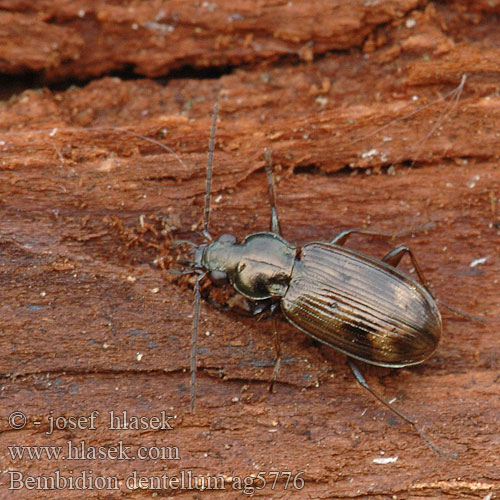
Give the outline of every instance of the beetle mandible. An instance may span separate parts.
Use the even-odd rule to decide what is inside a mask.
[[[408,247],[400,245],[380,260],[342,246],[355,233],[391,238],[405,233],[392,234],[362,229],[344,230],[328,242],[310,242],[300,247],[290,244],[282,238],[276,208],[270,153],[266,151],[266,168],[272,212],[270,231],[252,233],[239,244],[233,235],[224,234],[214,241],[208,230],[210,207],[212,168],[218,107],[215,103],[209,146],[203,230],[207,243],[196,247],[191,267],[198,275],[195,284],[195,300],[191,357],[191,409],[195,402],[197,337],[200,306],[200,281],[206,276],[217,283],[228,281],[237,292],[254,301],[272,300],[274,307],[279,304],[286,319],[295,327],[315,339],[347,355],[349,366],[358,382],[394,413],[411,425],[431,448],[441,454],[454,458],[453,454],[441,450],[432,443],[415,421],[394,407],[370,387],[351,358],[379,366],[397,368],[421,363],[435,351],[440,338],[442,326],[440,313],[435,300],[414,255]],[[409,256],[421,283],[396,268],[405,253]],[[280,359],[278,353],[273,379],[276,374]]]

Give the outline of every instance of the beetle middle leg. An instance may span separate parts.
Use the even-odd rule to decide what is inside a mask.
[[[281,363],[281,351],[280,336],[279,334],[276,316],[274,313],[277,304],[273,304],[271,307],[273,328],[274,343],[275,357],[275,364],[271,378],[271,382],[269,388],[269,392],[274,392],[275,385],[280,367]]]
[[[277,319],[275,312],[278,307],[279,303],[271,300],[261,302],[253,302],[254,309],[252,310],[252,314],[257,317],[258,322],[266,313],[268,310],[272,320],[273,330],[274,352],[274,358],[275,362],[269,387],[269,392],[274,392],[275,386],[280,368],[281,364],[281,347],[280,336],[278,328]]]

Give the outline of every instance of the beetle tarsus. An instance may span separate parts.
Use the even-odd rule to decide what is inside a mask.
[[[281,364],[281,357],[277,357],[275,360],[275,364],[272,375],[271,380],[271,382],[269,386],[269,392],[271,393],[275,393],[276,391],[277,375],[278,375]]]
[[[450,305],[438,298],[436,300],[442,305],[457,315],[475,321],[482,323],[486,323],[486,318],[466,313],[455,307]]]

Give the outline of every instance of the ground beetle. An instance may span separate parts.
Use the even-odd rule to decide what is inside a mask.
[[[216,283],[227,281],[242,295],[254,301],[272,300],[272,310],[279,304],[286,319],[299,330],[348,356],[348,363],[357,381],[393,412],[411,425],[435,452],[451,457],[455,456],[437,448],[426,436],[415,421],[395,408],[370,387],[359,370],[350,358],[380,366],[396,368],[421,363],[435,351],[441,335],[441,316],[429,287],[411,250],[405,246],[397,247],[380,260],[342,246],[353,233],[392,238],[403,233],[391,234],[362,229],[345,230],[328,242],[312,242],[299,247],[288,243],[281,237],[275,201],[270,152],[265,153],[267,174],[272,211],[270,231],[250,234],[239,245],[233,235],[224,234],[214,241],[208,231],[213,157],[218,104],[215,104],[209,147],[203,227],[203,234],[208,242],[195,248],[191,272],[199,273],[195,285],[195,303],[191,363],[191,408],[194,407],[196,379],[196,348],[200,302],[200,281],[206,276]],[[421,284],[396,268],[404,254],[409,254]],[[280,359],[278,350],[273,380],[276,376]]]
[[[299,247],[288,243],[281,236],[276,207],[270,153],[265,151],[266,167],[272,213],[270,231],[251,234],[239,245],[234,235],[224,234],[215,242],[208,231],[210,207],[212,168],[218,107],[215,103],[209,145],[203,225],[203,234],[208,243],[200,245],[184,240],[180,241],[194,246],[194,260],[182,274],[196,273],[191,358],[191,410],[195,403],[197,339],[200,305],[200,281],[207,276],[215,283],[229,282],[238,292],[249,299],[266,304],[260,310],[268,305],[273,313],[279,304],[284,315],[291,324],[313,338],[347,355],[347,362],[357,381],[392,412],[411,425],[434,451],[454,459],[456,455],[440,450],[428,438],[413,419],[401,412],[371,388],[351,358],[378,366],[397,368],[421,363],[435,351],[441,335],[441,318],[435,299],[411,250],[405,246],[399,246],[379,260],[343,246],[349,237],[355,233],[388,238],[394,238],[423,228],[396,233],[386,233],[363,229],[350,229],[341,232],[329,242],[311,242]],[[405,253],[409,255],[421,284],[396,268]],[[97,127],[92,130],[114,130],[127,133],[157,145],[174,155],[181,164],[186,166],[171,148],[155,140],[132,132],[111,127]],[[428,136],[433,132],[458,101],[466,79],[464,74],[459,85],[452,93],[452,105],[443,115]],[[272,378],[273,386],[280,364],[279,337],[275,326],[276,362]],[[441,304],[460,315],[481,322],[485,319],[465,313],[439,300]]]

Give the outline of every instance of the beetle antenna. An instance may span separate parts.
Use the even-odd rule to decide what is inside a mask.
[[[195,297],[193,319],[193,329],[191,349],[191,353],[190,372],[191,376],[190,381],[190,408],[193,413],[194,410],[196,391],[196,383],[197,361],[197,343],[199,319],[200,307],[200,300],[201,296],[200,289],[200,283],[206,274],[204,273],[198,275],[195,283],[194,290]]]
[[[218,102],[215,102],[209,143],[208,160],[206,178],[206,185],[205,202],[203,222],[203,232],[204,237],[209,241],[213,240],[208,230],[208,227],[210,211],[211,191],[212,177],[213,155],[215,146],[215,140],[216,126],[218,111]]]
[[[430,440],[417,423],[416,421],[409,417],[393,406],[373,389],[369,385],[357,366],[354,364],[352,360],[348,359],[347,362],[354,376],[359,384],[368,391],[378,400],[395,414],[403,420],[412,425],[415,430],[430,448],[437,453],[452,459],[457,459],[458,455],[444,451],[439,448]]]
[[[194,288],[195,299],[194,303],[193,324],[193,330],[191,348],[190,372],[191,376],[190,381],[190,405],[191,411],[194,411],[196,392],[197,353],[197,343],[200,308],[200,301],[201,297],[200,288],[200,282],[206,276],[206,272],[197,276]],[[209,142],[208,159],[206,175],[206,183],[205,202],[203,220],[203,226],[202,235],[209,241],[213,240],[208,230],[210,210],[211,192],[212,177],[213,157],[215,146],[216,125],[218,112],[218,102],[215,102]]]

